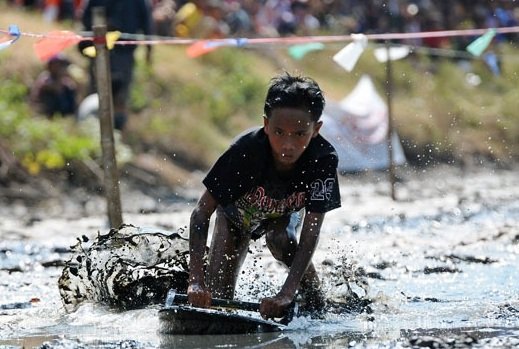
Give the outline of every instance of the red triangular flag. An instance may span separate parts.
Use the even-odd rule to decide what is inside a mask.
[[[84,38],[72,32],[68,31],[52,31],[42,38],[37,41],[34,45],[34,49],[36,54],[41,61],[45,62],[51,58],[65,49],[78,43]]]
[[[198,41],[193,44],[189,46],[186,50],[187,55],[191,58],[195,58],[199,56],[203,55],[215,50],[220,46],[212,44],[214,42],[208,41]]]

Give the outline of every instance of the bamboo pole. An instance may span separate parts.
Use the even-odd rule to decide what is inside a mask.
[[[393,155],[393,147],[392,143],[393,135],[392,105],[392,99],[393,87],[392,74],[390,54],[390,44],[388,39],[385,43],[387,56],[386,67],[386,93],[387,101],[388,123],[387,139],[388,159],[388,170],[390,185],[391,198],[396,201],[395,184],[395,173]]]
[[[106,44],[106,37],[107,29],[104,8],[100,7],[95,7],[92,14],[93,18],[94,45],[96,50],[95,65],[95,70],[97,90],[99,98],[99,114],[102,155],[102,162],[104,173],[104,186],[109,224],[111,228],[119,228],[123,222],[120,196],[118,172],[116,161],[113,128],[113,104],[111,86],[110,64],[108,50]]]

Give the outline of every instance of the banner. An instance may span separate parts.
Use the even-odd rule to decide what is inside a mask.
[[[323,125],[320,133],[333,144],[339,155],[339,172],[343,173],[370,170],[382,170],[389,167],[389,159],[387,139],[388,125],[388,113],[386,104],[378,94],[370,77],[364,74],[350,94],[338,103],[328,101],[322,116]],[[395,165],[403,165],[406,161],[405,156],[397,134],[394,132],[392,141],[393,161]]]

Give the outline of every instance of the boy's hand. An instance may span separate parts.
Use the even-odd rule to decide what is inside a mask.
[[[190,284],[187,291],[188,300],[193,306],[207,308],[211,306],[211,302],[212,298],[211,292],[203,286],[199,284]]]
[[[287,296],[278,294],[274,297],[267,297],[261,300],[260,307],[260,312],[261,316],[265,319],[270,319],[283,317],[287,309],[291,304],[293,300],[292,297]]]

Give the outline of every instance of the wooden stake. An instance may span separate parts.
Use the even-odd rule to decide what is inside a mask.
[[[116,161],[113,128],[113,106],[109,56],[106,44],[106,37],[107,29],[104,8],[96,6],[93,10],[93,21],[94,45],[96,50],[95,65],[96,82],[99,101],[99,115],[102,156],[104,175],[104,186],[107,203],[107,209],[109,224],[111,228],[119,228],[123,222],[120,196],[118,171]]]
[[[388,168],[390,185],[391,193],[391,198],[396,201],[395,184],[395,173],[393,155],[393,148],[392,144],[393,134],[392,109],[392,92],[393,86],[390,53],[390,45],[389,40],[385,42],[387,56],[386,71],[386,94],[387,100],[388,122],[387,140],[388,156]]]

